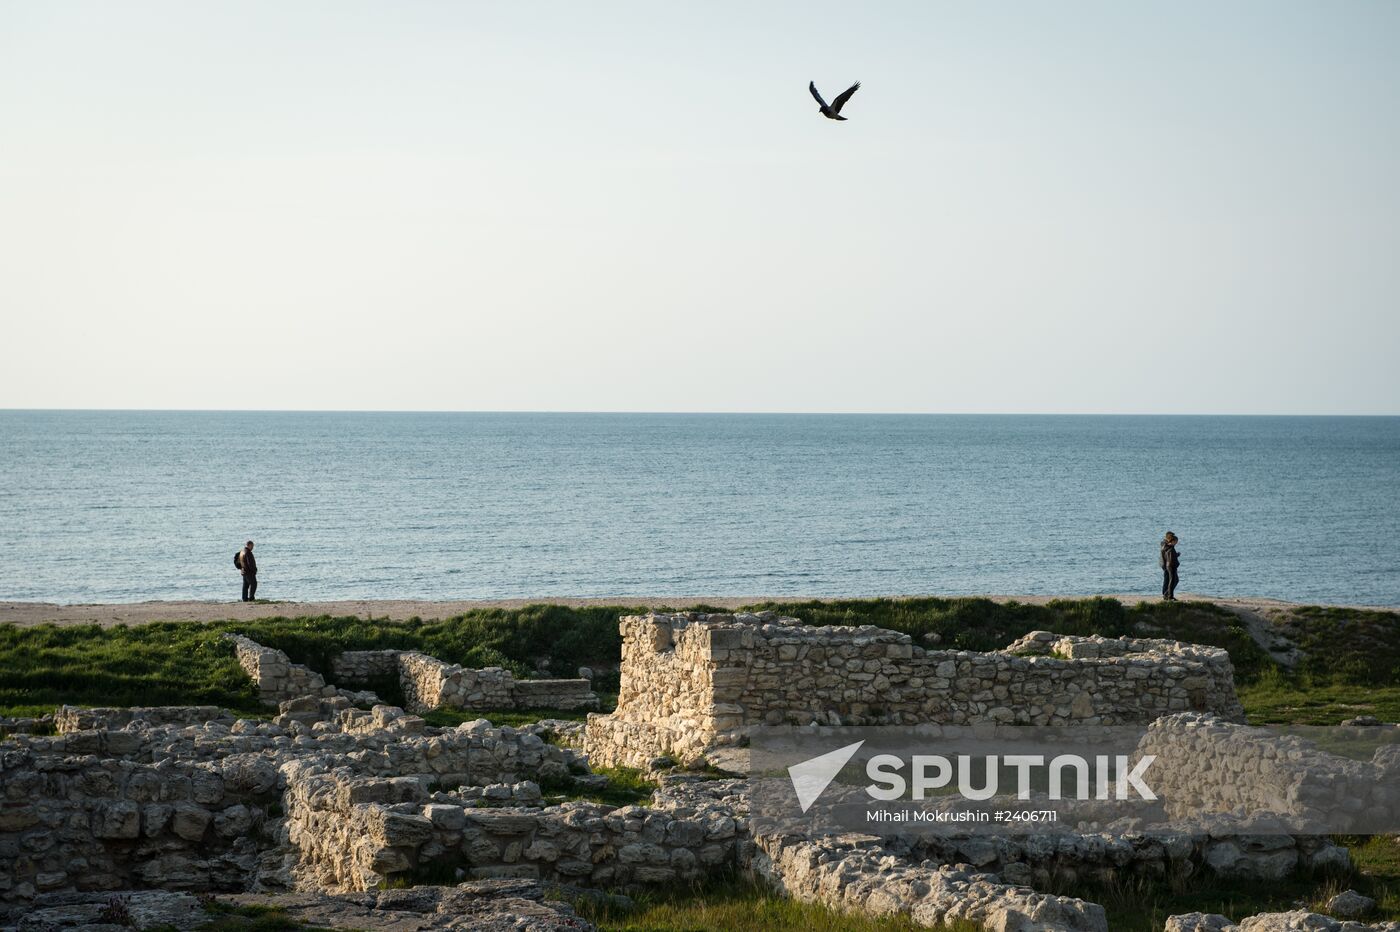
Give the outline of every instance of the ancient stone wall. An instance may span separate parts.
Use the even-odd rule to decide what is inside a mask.
[[[217,762],[139,761],[131,759],[145,748],[141,733],[91,731],[22,743],[10,742],[0,756],[0,864],[0,907],[25,902],[37,893],[62,889],[103,890],[151,886],[180,890],[245,889],[256,866],[257,844],[254,838],[277,791],[275,767],[257,765],[235,756]],[[56,745],[63,754],[45,753]]]
[[[1242,811],[1283,815],[1291,825],[1315,824],[1328,833],[1373,833],[1377,824],[1390,828],[1400,804],[1400,743],[1381,743],[1369,760],[1353,760],[1333,754],[1302,737],[1282,735],[1268,729],[1248,727],[1207,715],[1183,713],[1154,721],[1139,744],[1138,753],[1187,764],[1163,768],[1153,776],[1154,789],[1165,800],[1168,817],[1187,821],[1203,813]],[[1357,737],[1381,729],[1356,729]],[[1359,743],[1371,748],[1376,742],[1373,738]],[[1351,729],[1337,729],[1339,740]]]
[[[980,872],[965,865],[913,864],[892,856],[870,836],[841,836],[830,838],[763,836],[756,839],[758,850],[753,869],[777,889],[796,900],[820,902],[849,912],[876,915],[904,914],[921,926],[940,927],[962,920],[997,930],[1053,929],[1065,932],[1109,932],[1103,906],[1075,898],[1033,892],[1029,887],[1005,885],[993,874]]]
[[[811,627],[771,614],[710,615],[687,613],[622,617],[622,681],[617,710],[610,716],[590,716],[588,749],[595,764],[642,764],[662,754],[689,760],[716,746],[741,742],[749,728],[760,725],[860,724],[1141,724],[1175,711],[1211,711],[1230,719],[1243,719],[1227,652],[1216,648],[1142,639],[1067,638],[1040,632],[1018,641],[1014,651],[988,653],[921,649],[907,635],[874,627]]]
[[[598,696],[593,692],[590,680],[580,678],[576,679],[516,679],[511,683],[512,708],[525,709],[579,710],[600,708]]]
[[[416,799],[433,786],[491,786],[531,780],[565,780],[584,765],[578,752],[549,745],[530,731],[494,727],[482,720],[454,729],[425,729],[421,719],[386,706],[370,712],[340,708],[341,700],[331,702],[336,718],[310,724],[292,718],[286,726],[245,720],[182,726],[130,722],[124,730],[79,731],[51,737],[11,736],[0,748],[0,915],[20,907],[39,893],[159,887],[178,890],[245,889],[256,879],[267,886],[290,883],[295,860],[265,864],[265,856],[282,852],[290,821],[276,814],[291,774],[335,768],[343,786],[370,786],[370,799],[385,786],[407,786]]]
[[[276,707],[281,701],[309,695],[335,695],[335,689],[327,686],[322,676],[303,665],[292,663],[285,652],[264,646],[244,636],[228,633],[228,638],[234,642],[237,658],[241,666],[257,687],[260,700],[266,705]]]
[[[328,771],[293,765],[288,779],[288,840],[297,850],[295,874],[298,887],[336,891],[366,890],[416,871],[459,872],[465,878],[543,879],[575,884],[623,887],[693,881],[710,871],[734,864],[738,830],[733,816],[722,810],[674,812],[576,802],[541,808],[538,786],[532,783],[486,787],[486,795],[428,791],[419,780],[356,778],[342,771]],[[480,801],[491,802],[494,789],[499,791],[494,807],[480,808]]]
[[[147,726],[217,722],[230,726],[235,720],[234,716],[217,706],[178,706],[111,708],[83,708],[64,705],[54,713],[55,730],[60,734],[81,731],[122,729],[134,723]]]
[[[570,709],[597,708],[598,700],[586,679],[545,680],[516,680],[508,670],[497,667],[474,669],[448,663],[417,651],[375,650],[346,652],[333,659],[332,674],[338,683],[346,685],[368,685],[377,677],[397,676],[409,710],[420,712],[438,708],[478,709],[545,708]]]
[[[0,736],[12,734],[29,734],[33,733],[44,734],[52,732],[55,728],[54,717],[52,712],[41,716],[34,716],[0,717]]]

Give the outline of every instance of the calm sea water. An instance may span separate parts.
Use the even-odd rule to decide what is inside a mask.
[[[249,536],[257,541],[261,596],[277,599],[525,597],[547,595],[687,594],[1152,593],[1160,586],[1156,544],[1168,527],[1181,536],[1182,591],[1226,595],[1265,595],[1294,600],[1400,605],[1400,418],[42,412],[0,411],[0,599],[72,602],[237,598],[233,553]]]

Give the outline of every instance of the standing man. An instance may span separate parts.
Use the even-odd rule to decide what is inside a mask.
[[[242,601],[247,602],[254,601],[257,588],[257,564],[253,554],[254,542],[249,540],[239,555],[238,566],[242,574]]]
[[[1163,572],[1163,601],[1176,601],[1174,591],[1179,581],[1178,575],[1179,557],[1176,549],[1177,537],[1173,532],[1167,531],[1160,545],[1160,562]]]

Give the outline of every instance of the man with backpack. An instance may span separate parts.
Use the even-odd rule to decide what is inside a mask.
[[[1174,592],[1179,580],[1178,576],[1179,558],[1176,548],[1177,538],[1173,532],[1167,531],[1160,545],[1160,564],[1164,574],[1162,596],[1164,601],[1176,601]]]
[[[257,564],[253,554],[254,542],[249,540],[242,551],[236,552],[233,565],[241,571],[242,577],[242,601],[247,602],[254,601],[257,587]]]

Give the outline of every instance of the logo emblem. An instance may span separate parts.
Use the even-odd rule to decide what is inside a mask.
[[[862,740],[830,752],[811,758],[789,767],[788,771],[802,812],[806,812],[855,753],[866,742]]]

